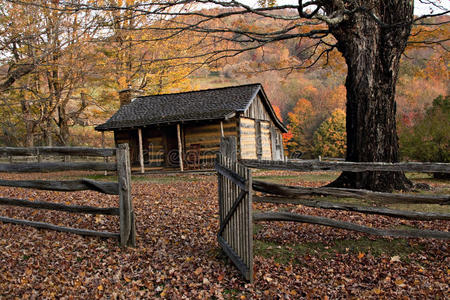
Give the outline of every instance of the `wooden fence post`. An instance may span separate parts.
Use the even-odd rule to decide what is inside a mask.
[[[103,130],[101,133],[101,145],[104,150],[105,148],[105,133]],[[109,157],[107,156],[105,156],[103,160],[104,160],[105,163],[108,163],[109,161]],[[108,173],[105,169],[104,174],[106,177],[108,174]]]
[[[130,161],[129,148],[128,144],[119,144],[117,151],[117,165],[118,175],[120,211],[120,244],[122,247],[129,246],[135,246],[135,227],[134,212],[131,199],[131,178]]]

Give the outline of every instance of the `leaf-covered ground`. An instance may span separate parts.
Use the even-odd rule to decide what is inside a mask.
[[[143,298],[194,299],[237,299],[360,298],[390,298],[449,299],[450,263],[448,241],[408,239],[381,239],[342,230],[304,224],[280,223],[260,223],[255,226],[255,281],[252,285],[245,282],[218,247],[215,236],[218,229],[216,177],[212,175],[154,176],[138,177],[133,184],[133,198],[137,221],[137,248],[120,249],[116,240],[80,236],[16,225],[0,223],[0,299],[102,298],[123,299]],[[118,217],[101,217],[0,206],[0,215],[82,228],[118,231]],[[314,209],[297,206],[278,206],[264,204],[256,206],[258,210],[289,210],[307,214],[326,216],[376,227],[406,228],[411,226],[450,231],[450,222],[422,222],[404,221],[383,217]],[[0,197],[8,197],[107,207],[117,205],[117,197],[90,192],[65,193],[8,188],[0,188]],[[286,175],[290,184],[315,186],[323,183],[319,177],[299,179],[290,174],[271,172],[257,175],[276,180]],[[34,175],[35,178],[69,178],[67,174]],[[33,175],[14,175],[15,179]],[[2,174],[2,178],[13,177]]]

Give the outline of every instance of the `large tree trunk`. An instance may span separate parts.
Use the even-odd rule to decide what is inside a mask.
[[[338,42],[337,47],[346,60],[348,71],[346,80],[347,98],[347,149],[346,160],[357,162],[398,162],[398,140],[396,128],[396,114],[395,91],[398,76],[399,62],[410,33],[411,25],[389,26],[383,26],[365,12],[357,12],[348,19],[331,29]],[[361,188],[380,191],[391,191],[395,189],[409,189],[412,184],[405,176],[403,172],[364,172],[358,173],[344,172],[331,186]],[[411,21],[413,14],[412,1],[389,1],[376,1],[374,12],[384,23],[393,24]]]

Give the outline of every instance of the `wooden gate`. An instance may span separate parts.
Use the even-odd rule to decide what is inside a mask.
[[[220,228],[217,237],[219,243],[224,251],[230,258],[243,275],[246,280],[252,282],[253,278],[253,233],[252,210],[252,189],[251,170],[226,156],[219,153],[216,162],[216,169],[218,173],[219,209]]]

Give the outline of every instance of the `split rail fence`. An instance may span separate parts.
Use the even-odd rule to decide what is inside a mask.
[[[379,163],[372,163],[322,162],[318,161],[294,162],[283,162],[248,160],[237,161],[233,147],[229,145],[229,141],[222,141],[221,153],[217,155],[216,166],[218,176],[220,229],[218,235],[219,244],[248,281],[253,281],[253,222],[264,221],[286,221],[307,223],[333,227],[381,236],[408,238],[425,238],[450,239],[450,232],[414,229],[408,230],[382,229],[316,216],[295,214],[290,212],[252,212],[252,203],[295,204],[316,208],[349,211],[367,214],[373,214],[412,220],[450,220],[450,214],[444,213],[433,213],[397,210],[383,207],[362,206],[350,204],[333,203],[311,198],[315,196],[326,196],[378,200],[387,200],[391,203],[406,203],[450,205],[450,195],[425,195],[384,193],[365,190],[321,187],[316,188],[285,186],[252,179],[250,168],[284,170],[311,171],[321,170],[362,172],[370,171],[440,172],[450,173],[450,164],[406,163],[393,164]],[[253,191],[263,193],[261,197],[253,195]]]
[[[7,156],[11,158],[15,156],[33,156],[40,157],[46,155],[94,157],[103,157],[104,162],[42,162],[20,163],[16,162],[8,163],[0,163],[0,172],[16,173],[39,172],[49,172],[81,170],[86,171],[117,171],[118,182],[104,182],[87,179],[59,181],[39,180],[8,180],[0,179],[0,186],[27,188],[33,189],[70,192],[86,190],[91,190],[110,195],[119,195],[119,206],[106,208],[65,204],[39,201],[33,201],[21,199],[0,198],[0,205],[4,205],[69,212],[70,213],[101,215],[114,215],[120,217],[120,232],[117,233],[59,226],[47,223],[17,219],[0,216],[0,222],[32,226],[37,228],[54,230],[90,236],[96,236],[108,238],[118,238],[121,246],[135,246],[135,219],[131,196],[131,178],[129,149],[128,144],[122,144],[117,148],[56,147],[13,148],[5,147],[0,148],[0,156]],[[116,156],[116,162],[109,162],[108,158]]]

